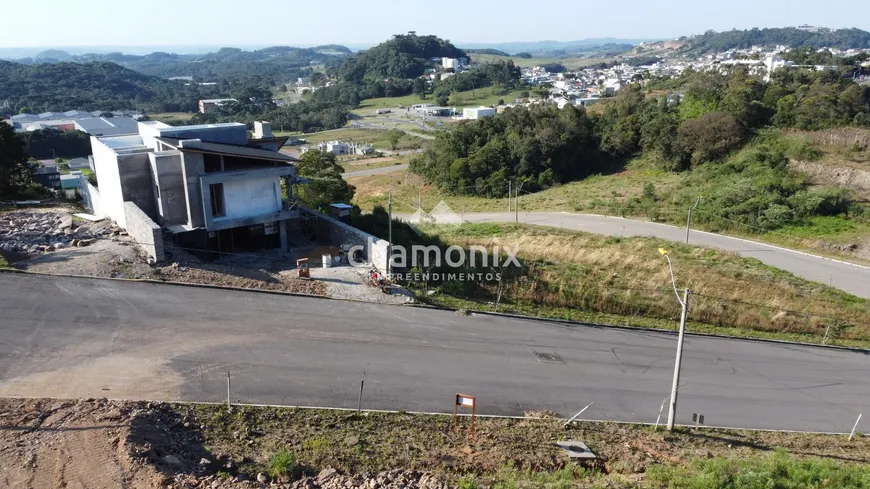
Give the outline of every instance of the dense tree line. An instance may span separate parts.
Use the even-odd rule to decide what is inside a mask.
[[[311,63],[333,64],[340,63],[352,51],[346,47],[339,45],[325,45],[312,48],[301,48],[285,46],[277,46],[251,51],[247,51],[236,48],[224,48],[214,53],[200,54],[180,54],[161,52],[156,52],[145,55],[131,55],[120,53],[72,55],[62,51],[54,50],[45,51],[33,58],[17,60],[25,64],[71,62],[80,63],[103,62],[112,62],[144,74],[163,78],[185,76],[192,76],[198,81],[216,82],[221,80],[235,82],[254,77],[274,81],[271,85],[293,81],[297,78],[309,74]]]
[[[396,35],[391,39],[357,55],[345,61],[337,73],[340,79],[350,82],[361,83],[367,80],[382,80],[386,78],[406,79],[413,78],[423,75],[427,67],[433,66],[432,58],[448,57],[452,58],[467,57],[466,53],[449,42],[431,35],[427,36],[410,35]]]
[[[199,98],[212,98],[220,94],[216,86],[186,85],[182,82],[165,80],[145,75],[108,62],[80,64],[67,63],[30,65],[0,61],[0,100],[8,100],[12,105],[13,113],[21,112],[38,113],[47,111],[88,110],[116,110],[136,108],[153,112],[180,111],[195,112]]]
[[[29,156],[37,159],[86,157],[91,154],[90,135],[79,131],[62,131],[54,129],[44,129],[25,132],[19,135],[24,142],[26,151]]]
[[[508,57],[510,56],[510,54],[500,50],[487,48],[483,48],[479,49],[465,49],[466,54],[478,54],[499,56]]]
[[[622,90],[600,111],[592,114],[568,105],[562,111],[552,106],[508,109],[503,114],[463,124],[453,132],[440,133],[424,154],[413,160],[410,168],[446,191],[458,194],[493,196],[505,195],[508,181],[515,181],[528,191],[582,178],[641,153],[652,164],[669,171],[705,169],[691,173],[706,181],[721,181],[720,191],[710,198],[709,208],[753,226],[769,230],[808,216],[836,214],[848,211],[848,202],[841,193],[810,191],[806,182],[787,171],[785,151],[776,141],[767,141],[736,161],[727,158],[766,126],[818,129],[848,125],[870,126],[870,88],[863,88],[833,71],[817,72],[789,70],[779,71],[770,83],[765,83],[737,68],[727,75],[716,72],[687,72],[682,76],[680,94],[652,98],[637,83]]]
[[[305,132],[329,129],[334,129],[342,127],[347,123],[348,117],[347,107],[337,103],[314,100],[300,102],[277,107],[270,103],[261,104],[251,103],[227,104],[207,114],[197,113],[187,124],[201,124],[227,122],[241,122],[252,126],[254,121],[261,120],[267,120],[271,122],[274,130],[295,131],[301,131]]]
[[[859,29],[824,30],[819,32],[810,32],[790,27],[788,28],[773,28],[742,30],[735,30],[724,32],[709,31],[703,35],[690,39],[681,51],[685,53],[701,54],[713,52],[720,52],[732,49],[747,49],[757,45],[764,46],[772,46],[781,45],[793,48],[805,47],[849,49],[870,48],[870,33]]]
[[[569,106],[562,110],[551,105],[509,109],[497,116],[461,125],[453,131],[439,133],[434,143],[428,147],[424,154],[412,161],[412,170],[421,174],[429,181],[453,193],[491,196],[506,196],[510,180],[520,180],[528,190],[577,179],[601,170],[599,144],[594,132],[594,123],[584,110]]]

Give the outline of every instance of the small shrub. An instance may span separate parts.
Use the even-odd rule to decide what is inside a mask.
[[[275,453],[269,461],[268,466],[269,475],[276,479],[286,480],[294,476],[298,472],[298,467],[295,455],[285,450],[282,450]]]
[[[477,489],[477,485],[474,481],[474,479],[468,476],[463,476],[459,482],[458,489]]]

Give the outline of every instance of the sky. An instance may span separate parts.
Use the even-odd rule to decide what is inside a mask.
[[[646,0],[444,0],[427,1],[415,0],[244,1],[234,0],[91,0],[76,2],[65,0],[4,0],[0,15],[0,47],[132,46],[219,46],[314,45],[321,44],[374,45],[396,34],[413,30],[420,34],[433,34],[458,44],[548,40],[566,41],[594,38],[662,39],[702,33],[707,30],[723,30],[807,24],[836,28],[855,27],[870,30],[870,1],[860,0]]]

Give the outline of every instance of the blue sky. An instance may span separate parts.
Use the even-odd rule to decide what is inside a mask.
[[[229,0],[90,0],[77,2],[66,0],[5,0],[0,15],[0,47],[38,46],[71,46],[204,45],[233,46],[256,45],[311,45],[325,43],[356,44],[375,44],[395,34],[412,30],[449,39],[460,45],[464,42],[487,43],[515,41],[555,40],[563,41],[602,37],[633,38],[667,38],[704,32],[709,29],[722,30],[809,24],[836,28],[855,27],[870,30],[870,0],[725,0],[713,2],[706,0],[533,0],[403,0],[251,1]]]

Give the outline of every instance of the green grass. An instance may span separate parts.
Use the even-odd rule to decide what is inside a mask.
[[[285,450],[280,450],[271,457],[268,463],[269,474],[272,478],[280,480],[289,480],[299,469],[297,464],[295,455]]]
[[[435,100],[432,94],[427,95],[426,99],[422,99],[417,95],[412,94],[407,96],[366,99],[360,102],[360,106],[350,112],[363,117],[369,116],[374,117],[377,109],[387,108],[392,109],[398,114],[402,114],[401,109],[395,110],[400,105],[407,107],[417,104],[435,104]],[[499,96],[497,87],[485,87],[471,91],[459,92],[457,103],[448,104],[452,106],[463,107],[485,105],[494,105],[502,98],[508,103],[519,97],[520,90],[511,91]]]
[[[188,121],[194,117],[195,113],[179,112],[168,112],[164,113],[159,113],[147,114],[150,119],[152,120],[164,122]]]
[[[3,255],[4,254],[0,253],[0,268],[5,268],[9,267],[9,264],[7,260]]]
[[[751,489],[788,488],[817,488],[862,489],[870,487],[870,467],[838,463],[831,460],[798,460],[783,451],[777,451],[775,454],[747,459],[729,458],[703,459],[696,460],[686,466],[652,466],[648,472],[649,481],[656,487],[703,489]]]
[[[301,135],[300,137],[306,140],[308,144],[315,144],[326,141],[340,140],[348,142],[355,142],[359,143],[372,144],[375,150],[386,151],[391,150],[391,144],[388,130],[343,128],[339,129]],[[414,149],[422,147],[427,141],[409,134],[405,134],[399,139],[396,150],[409,149]]]

